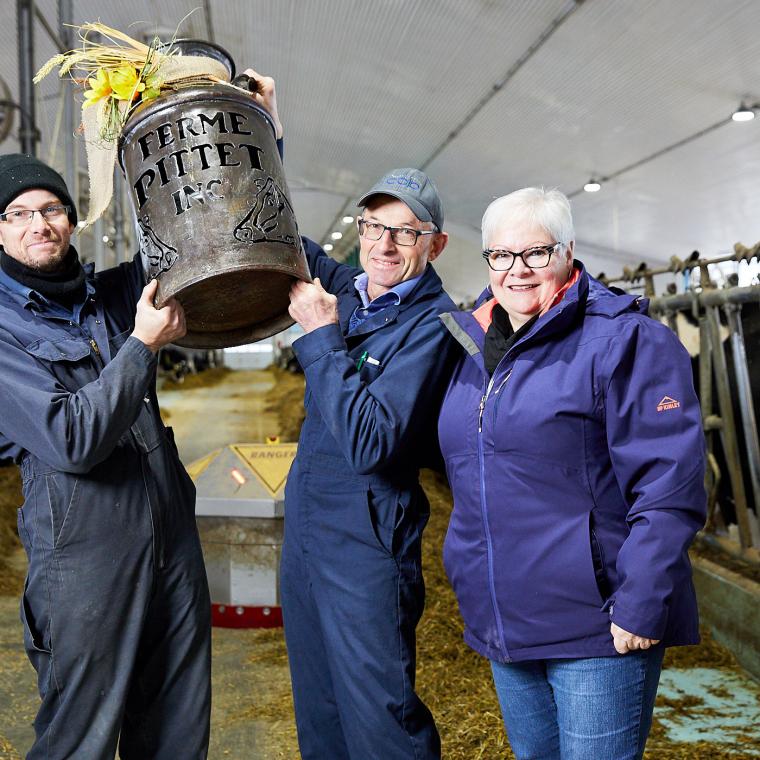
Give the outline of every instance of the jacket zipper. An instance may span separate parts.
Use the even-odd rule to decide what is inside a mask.
[[[498,394],[503,388],[507,381],[510,377],[512,372],[511,368],[506,374],[504,378],[497,388],[496,389],[495,394]]]
[[[494,376],[492,376],[488,384],[484,394],[482,395],[479,407],[478,428],[478,434],[482,433],[482,420],[486,402],[489,395],[492,389],[494,381]]]
[[[493,387],[493,375],[488,385],[485,393],[481,398],[479,409],[478,428],[478,432],[482,434],[482,420],[486,402],[489,395]],[[509,378],[511,374],[512,370],[510,369],[495,391],[495,395],[501,391]]]
[[[494,616],[500,642],[507,662],[511,661],[505,642],[503,628],[497,604],[494,580],[493,557],[492,541],[490,531],[488,527],[485,486],[485,473],[482,428],[482,421],[486,402],[494,384],[494,372],[480,401],[478,425],[478,447],[480,478],[481,514],[487,545],[489,588]],[[510,369],[497,391],[501,389],[511,373]]]

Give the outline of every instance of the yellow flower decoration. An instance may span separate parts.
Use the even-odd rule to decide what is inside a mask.
[[[111,87],[114,97],[119,100],[131,101],[137,98],[140,93],[144,90],[146,86],[144,82],[140,81],[138,69],[130,65],[124,65],[110,72],[109,77]]]
[[[87,107],[111,95],[112,90],[108,74],[104,69],[98,69],[95,76],[88,79],[88,84],[90,89],[86,89],[84,93],[85,101],[82,107]]]
[[[150,74],[145,79],[145,88],[142,92],[141,99],[144,102],[154,99],[160,95],[160,89],[163,81],[155,74]]]

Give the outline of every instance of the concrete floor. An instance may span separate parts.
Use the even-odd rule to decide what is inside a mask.
[[[738,746],[745,742],[745,757],[760,757],[760,751],[751,747],[760,747],[760,692],[756,684],[741,675],[710,668],[699,667],[688,669],[668,669],[663,672],[657,694],[662,698],[657,710],[658,719],[667,727],[667,735],[673,742],[712,742],[719,746],[726,743]],[[703,703],[691,706],[686,716],[671,706],[687,695],[699,695]]]
[[[273,376],[266,371],[233,371],[223,377],[218,384],[207,387],[173,390],[159,390],[159,401],[162,412],[169,413],[165,423],[174,429],[176,443],[182,460],[187,464],[220,447],[233,443],[263,443],[267,436],[279,434],[276,415],[265,410],[264,395],[273,385]],[[303,403],[299,397],[294,403]]]

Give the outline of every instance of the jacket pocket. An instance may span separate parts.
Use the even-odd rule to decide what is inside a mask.
[[[32,547],[30,537],[26,528],[24,520],[23,508],[17,508],[17,531],[23,547],[27,555],[27,559],[31,558],[31,553]]]
[[[137,418],[130,428],[139,450],[146,454],[151,452],[159,446],[164,438],[163,429],[163,424],[156,418],[159,416],[152,411],[150,397],[146,397],[141,403],[139,412]]]
[[[59,340],[39,340],[27,346],[26,351],[37,360],[46,363],[48,370],[64,388],[73,393],[79,390],[83,385],[96,379],[98,374],[98,363],[95,358],[89,343],[82,338],[74,338],[69,337]]]
[[[361,380],[366,386],[373,382],[382,374],[383,368],[379,363],[374,363],[376,360],[370,356],[368,359],[363,362],[359,372]]]
[[[52,642],[50,637],[49,618],[48,612],[49,608],[43,589],[37,588],[37,604],[32,603],[33,595],[29,576],[27,576],[20,604],[20,617],[22,625],[24,648],[29,659],[37,674],[38,690],[43,701],[52,685],[53,663]]]
[[[367,488],[367,516],[369,520],[369,528],[379,547],[387,554],[393,557],[393,535],[398,519],[397,514],[399,506],[396,499],[389,499],[387,494],[375,492]]]
[[[34,652],[45,655],[51,655],[51,649],[47,643],[43,632],[33,614],[29,596],[29,579],[27,578],[22,596],[20,608],[20,617],[22,623],[25,647],[30,654],[30,658]]]
[[[194,513],[196,496],[196,486],[182,462],[179,455],[172,427],[167,425],[164,429],[164,433],[167,443],[168,450],[167,454],[171,470],[175,472],[180,482],[180,487],[184,493],[185,499]]]
[[[406,509],[396,489],[367,489],[367,515],[369,528],[379,548],[395,560],[395,538],[402,525],[405,521]]]
[[[27,352],[36,357],[48,361],[60,361],[75,362],[89,356],[91,352],[91,345],[81,338],[69,338],[54,341],[43,339],[38,340],[27,346]]]
[[[605,565],[604,552],[595,532],[592,512],[589,523],[590,547],[595,579],[602,601],[607,600],[611,593],[610,584],[606,574]]]
[[[133,331],[133,327],[113,336],[109,336],[109,349],[112,358],[115,357],[119,350],[124,344]]]

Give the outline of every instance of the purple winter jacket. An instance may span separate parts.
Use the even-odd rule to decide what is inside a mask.
[[[489,382],[482,356],[485,333],[471,313],[452,313],[441,317],[465,350],[447,391],[439,422],[440,442],[455,503],[444,547],[444,563],[465,621],[465,642],[484,656],[502,662],[533,659],[615,656],[609,621],[630,632],[675,646],[699,642],[697,606],[687,549],[705,520],[704,438],[688,355],[670,329],[646,316],[646,299],[614,293],[589,276],[576,260],[581,275],[559,304],[548,311],[504,356]]]

